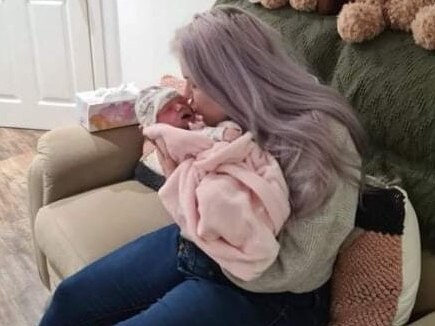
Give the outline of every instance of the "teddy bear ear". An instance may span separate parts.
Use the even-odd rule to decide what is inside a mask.
[[[428,50],[435,50],[435,4],[433,5],[424,7],[420,9],[411,25],[411,28],[413,35],[416,44]]]
[[[355,2],[356,3],[345,4],[337,18],[337,29],[338,33],[344,41],[353,43],[353,41],[357,43],[372,39],[383,31],[385,27],[385,22],[383,18],[382,8],[377,6],[363,3]]]

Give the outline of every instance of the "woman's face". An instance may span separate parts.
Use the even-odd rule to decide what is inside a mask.
[[[194,110],[199,114],[203,116],[203,120],[206,125],[211,126],[215,126],[228,118],[221,106],[217,103],[203,91],[196,86],[186,71],[181,66],[181,70],[186,81],[186,85],[185,89],[184,94],[187,98],[191,100],[191,105]]]

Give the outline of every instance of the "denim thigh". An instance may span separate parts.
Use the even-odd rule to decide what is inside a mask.
[[[177,246],[179,234],[179,227],[173,224],[141,237],[125,245],[104,257],[92,263],[80,271],[61,282],[54,294],[51,302],[41,321],[40,326],[87,325],[110,325],[130,317],[149,307],[167,292],[183,281],[185,277],[177,268]]]
[[[233,283],[223,274],[219,265],[201,250],[193,243],[180,237],[178,248],[178,269],[188,277],[195,279],[196,278],[210,281],[229,288],[245,298],[246,301],[255,306],[255,318],[261,323],[258,325],[291,325],[312,326],[328,325],[329,319],[330,295],[330,285],[328,281],[322,286],[310,292],[304,293],[280,292],[282,293],[256,293],[244,290],[238,287]],[[250,310],[244,312],[236,309],[236,313],[243,313],[248,314]]]

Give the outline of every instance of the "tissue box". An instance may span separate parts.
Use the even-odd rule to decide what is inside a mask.
[[[139,89],[132,84],[112,88],[101,88],[95,91],[81,92],[76,94],[76,101],[77,111],[79,115],[79,121],[81,125],[91,132],[138,124],[134,108],[136,99],[139,93]]]

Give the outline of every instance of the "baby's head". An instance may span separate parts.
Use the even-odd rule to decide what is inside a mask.
[[[135,105],[136,116],[141,126],[146,127],[155,123],[165,123],[179,128],[188,129],[189,127],[189,122],[195,122],[195,115],[193,110],[188,103],[186,98],[181,95],[174,89],[168,87],[152,86],[141,91]]]

